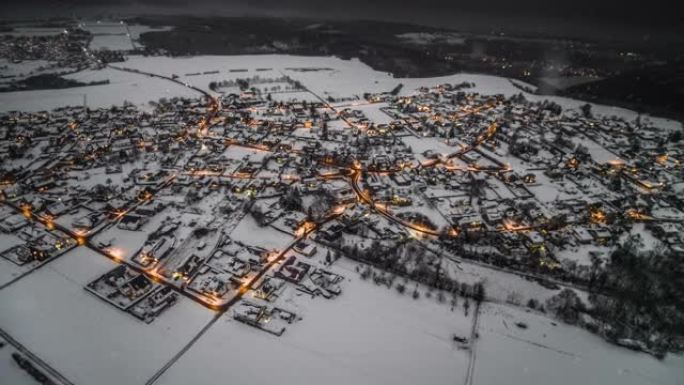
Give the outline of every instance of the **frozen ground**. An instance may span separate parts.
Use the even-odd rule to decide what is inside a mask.
[[[481,311],[479,327],[480,338],[476,348],[476,361],[473,383],[493,385],[522,384],[535,385],[539,384],[570,385],[580,384],[591,385],[615,385],[680,384],[684,375],[684,357],[669,355],[663,362],[645,354],[607,344],[598,337],[582,329],[556,322],[536,313],[528,313],[518,308],[486,304]],[[527,330],[515,326],[518,321],[527,324]]]
[[[111,83],[103,85],[79,87],[57,90],[39,90],[16,92],[0,93],[0,110],[5,111],[17,110],[26,111],[33,111],[48,110],[69,105],[83,105],[85,96],[87,105],[92,108],[101,107],[109,107],[122,104],[126,101],[133,103],[144,109],[149,109],[148,101],[176,96],[197,97],[198,94],[180,85],[161,79],[109,69],[104,69],[99,71],[84,71],[65,77],[85,82],[108,79]]]
[[[13,279],[29,270],[29,269],[35,265],[29,264],[19,266],[3,257],[0,257],[0,287]],[[0,233],[0,252],[4,252],[15,246],[25,244],[25,241],[12,234]]]
[[[12,31],[8,32],[3,32],[2,35],[23,36],[45,36],[59,34],[64,32],[64,28],[48,27],[15,27]]]
[[[290,326],[282,337],[277,337],[235,321],[226,315],[211,328],[209,332],[160,379],[159,384],[211,383],[218,378],[230,379],[230,383],[335,384],[447,384],[460,383],[468,363],[467,351],[458,349],[452,338],[452,334],[469,335],[472,317],[465,317],[461,307],[452,312],[447,304],[439,304],[433,299],[414,300],[408,295],[401,296],[394,289],[390,290],[359,279],[351,263],[344,262],[335,270],[348,278],[342,285],[343,295],[333,300],[326,300],[320,297],[313,299],[304,295],[298,297],[292,290],[282,306],[304,318]]]
[[[498,94],[511,95],[521,93],[507,78],[485,75],[463,74],[430,78],[394,78],[388,73],[376,71],[356,59],[344,60],[334,57],[308,57],[285,55],[196,56],[176,58],[166,57],[148,57],[132,55],[122,66],[169,76],[175,74],[192,85],[206,89],[211,81],[253,77],[257,75],[264,77],[276,77],[284,74],[301,81],[305,86],[321,97],[350,98],[361,98],[364,92],[379,92],[390,91],[399,84],[404,84],[400,94],[411,94],[419,87],[449,83],[474,82],[477,86],[472,90],[485,94]],[[82,104],[84,93],[88,98],[88,104],[92,107],[107,107],[128,100],[139,105],[146,105],[151,100],[172,96],[192,96],[187,89],[156,78],[106,69],[99,71],[88,71],[73,75],[74,79],[87,80],[110,79],[111,85],[72,88],[64,90],[23,91],[0,94],[0,111],[20,109],[30,111],[49,109],[65,105]],[[633,121],[637,116],[636,112],[612,106],[594,105],[593,112],[600,115],[617,115]],[[586,102],[566,98],[550,96],[539,96],[527,94],[529,100],[552,100],[560,104],[566,109],[577,109]],[[664,119],[645,117],[664,128],[680,127],[680,123]],[[333,70],[297,71],[302,68],[324,68]],[[200,76],[184,76],[200,72]],[[215,71],[219,73],[203,74]]]
[[[48,66],[50,62],[43,60],[33,60],[20,63],[14,63],[4,58],[0,60],[0,73],[4,76],[21,77],[29,74],[40,69]],[[2,82],[6,81],[3,78]]]
[[[103,49],[128,51],[139,47],[140,45],[138,41],[140,34],[144,32],[158,30],[166,30],[170,29],[166,27],[155,29],[147,26],[139,25],[128,25],[118,22],[106,22],[90,21],[81,23],[82,28],[86,29],[93,34],[93,39],[90,44],[90,49]]]
[[[281,305],[303,317],[279,338],[234,321],[228,311],[206,334],[161,377],[159,384],[211,383],[222,378],[232,382],[271,383],[450,384],[463,382],[470,360],[468,352],[457,348],[451,339],[454,334],[468,335],[472,319],[463,315],[462,306],[452,312],[448,306],[426,298],[416,300],[360,280],[351,263],[342,261],[333,269],[348,278],[343,284],[343,294],[335,300],[311,299],[289,288]],[[149,326],[83,290],[84,285],[115,266],[111,261],[82,247],[70,252],[0,291],[0,327],[40,356],[76,384],[144,383],[191,339],[214,314],[184,297]],[[676,384],[684,375],[684,357],[671,355],[664,361],[613,346],[583,330],[556,323],[542,315],[502,305],[486,305],[482,308],[473,384]],[[170,76],[176,74],[182,80],[206,89],[210,81],[259,76],[266,77],[288,74],[322,97],[350,98],[351,103],[365,92],[388,91],[403,82],[402,95],[424,86],[467,81],[477,83],[476,91],[486,94],[515,94],[521,91],[504,78],[464,74],[428,79],[398,79],[374,70],[356,60],[347,61],[335,58],[264,55],[260,56],[207,56],[184,58],[132,56],[125,66]],[[69,77],[85,81],[110,79],[109,85],[57,90],[0,93],[0,110],[43,110],[71,104],[81,104],[85,93],[89,107],[107,107],[128,100],[142,107],[161,97],[198,95],[184,87],[148,76],[107,69],[77,73]],[[545,299],[554,293],[531,281],[475,265],[450,263],[448,267],[461,282],[473,283],[484,279],[490,298],[504,303],[511,291],[518,292],[522,304],[529,298]],[[293,238],[272,228],[259,228],[250,215],[243,218],[230,236],[252,246],[283,249]],[[417,152],[430,149],[444,154],[455,150],[442,142],[404,138]],[[125,250],[129,255],[145,240],[115,229],[102,235],[130,241]],[[632,120],[636,113],[611,107],[598,106],[593,109],[598,114],[618,114]],[[362,108],[378,124],[383,115],[376,105]],[[11,279],[17,272],[0,263],[0,281]],[[566,108],[576,108],[584,102],[552,97]],[[238,159],[254,151],[234,147],[227,154]],[[558,191],[544,191],[545,200],[554,200]],[[295,68],[333,68],[329,70],[301,72]],[[680,123],[657,121],[672,127]],[[528,329],[514,326],[522,320]],[[593,155],[609,159],[610,153]],[[202,72],[198,77],[186,74]]]
[[[142,384],[209,321],[214,313],[188,299],[183,298],[155,321],[149,325],[117,309],[83,289],[84,285],[114,267],[115,263],[83,247],[72,251],[1,291],[0,296],[0,327],[30,350],[37,353],[43,360],[76,384]]]
[[[16,352],[16,349],[8,343],[0,336],[0,346],[4,343],[4,347],[0,348],[0,384],[17,385],[35,385],[36,383],[34,379],[24,370],[20,367],[12,357],[12,353]]]
[[[240,222],[230,235],[232,239],[239,241],[249,246],[255,246],[270,250],[274,249],[281,250],[287,246],[293,240],[292,236],[279,231],[271,227],[259,227],[251,215],[246,215]]]

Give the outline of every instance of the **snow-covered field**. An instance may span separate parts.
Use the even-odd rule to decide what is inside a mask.
[[[382,92],[391,90],[401,83],[403,87],[400,94],[407,95],[422,86],[433,86],[445,83],[475,82],[473,91],[485,94],[503,94],[508,96],[522,92],[506,78],[486,75],[460,74],[429,78],[394,78],[389,73],[376,71],[357,59],[345,60],[334,57],[307,57],[287,55],[263,55],[168,57],[148,57],[131,55],[123,66],[169,76],[176,75],[194,86],[208,89],[209,82],[257,76],[276,77],[284,74],[302,82],[309,89],[322,97],[349,98],[361,98],[364,92]],[[87,95],[87,103],[92,107],[108,107],[114,104],[121,104],[126,100],[138,105],[146,106],[149,101],[172,96],[198,96],[185,88],[163,80],[135,74],[106,69],[98,71],[88,71],[69,76],[75,79],[91,81],[109,79],[112,84],[101,86],[81,87],[62,90],[25,91],[0,94],[0,111],[20,110],[35,111],[83,103],[83,94]],[[638,116],[636,112],[612,106],[594,105],[594,113],[607,116],[616,115],[632,120]],[[527,95],[528,100],[551,100],[560,104],[566,109],[578,109],[585,101],[552,96]],[[664,119],[650,117],[653,122],[665,128],[679,127],[680,123]],[[326,68],[318,71],[296,71],[302,68]],[[198,76],[184,76],[200,72]],[[215,71],[219,73],[203,74]]]
[[[39,355],[43,360],[76,384],[142,384],[163,365],[211,319],[214,313],[184,297],[154,322],[149,325],[117,309],[83,289],[84,285],[114,267],[114,263],[86,248],[77,248],[0,292],[0,327],[29,349]]]
[[[38,90],[4,93],[0,94],[0,108],[4,111],[18,110],[25,111],[35,111],[48,110],[69,105],[83,105],[85,96],[87,105],[92,108],[99,107],[109,107],[122,104],[126,101],[133,103],[144,109],[148,109],[148,102],[165,97],[169,98],[174,96],[197,97],[197,93],[190,90],[180,85],[156,78],[108,69],[104,69],[100,71],[86,71],[67,76],[65,77],[81,81],[110,80],[110,84],[54,90]]]
[[[341,259],[332,269],[345,276],[342,295],[333,300],[313,299],[289,287],[279,305],[304,317],[289,327],[281,338],[234,321],[230,310],[158,380],[163,384],[215,383],[224,380],[231,383],[426,384],[463,383],[471,358],[470,352],[457,348],[452,335],[469,336],[473,315],[465,316],[461,305],[454,310],[430,297],[417,300],[359,279],[352,263]],[[83,290],[84,285],[113,268],[116,264],[82,246],[64,255],[0,291],[0,327],[77,384],[143,384],[205,326],[215,313],[184,297],[149,326]],[[544,315],[498,304],[483,305],[478,339],[474,347],[474,384],[679,384],[684,376],[684,357],[671,355],[662,361],[609,344],[583,330],[555,322]],[[426,79],[398,79],[374,70],[359,61],[325,57],[303,57],[284,55],[260,55],[256,56],[203,56],[183,58],[131,56],[123,66],[168,76],[179,75],[179,79],[207,90],[210,82],[257,76],[266,77],[291,76],[320,97],[348,98],[353,101],[366,92],[388,91],[403,83],[402,94],[411,94],[417,87],[467,81],[476,83],[475,92],[510,95],[522,92],[507,79],[483,75],[460,74]],[[196,92],[165,80],[111,69],[77,73],[68,77],[84,81],[111,80],[108,85],[52,90],[0,93],[0,110],[44,110],[83,103],[84,94],[90,107],[107,107],[128,101],[147,109],[149,101],[172,96],[199,96]],[[554,293],[525,278],[467,263],[453,263],[447,266],[462,283],[485,282],[490,299],[503,303],[511,292],[519,293],[521,304],[530,298],[545,299]],[[294,237],[274,229],[259,227],[251,216],[245,216],[229,235],[235,240],[268,249],[283,249]],[[133,236],[113,227],[96,240],[115,238],[129,241],[123,248],[127,258],[145,242],[144,236]],[[415,153],[431,150],[445,154],[455,149],[435,139],[405,138]],[[594,106],[594,113],[635,119],[635,112],[607,106]],[[259,160],[264,154],[233,146],[226,153],[229,158]],[[378,124],[390,121],[379,109],[382,104],[363,107],[365,114]],[[550,99],[574,110],[585,102],[563,98],[526,95],[531,100]],[[0,260],[0,283],[11,280],[22,269],[5,267],[9,262]],[[555,190],[536,191],[547,202],[565,194]],[[608,160],[615,156],[596,147],[588,148],[597,159]],[[650,118],[667,129],[680,124],[662,119]],[[97,44],[105,44],[103,40],[122,37],[103,33]],[[158,226],[165,213],[148,224],[150,228]],[[332,70],[301,71],[297,68],[328,68]],[[15,383],[12,376],[7,381],[0,372],[0,383]],[[300,97],[309,93],[286,93],[287,97]],[[517,327],[515,322],[524,322],[528,328]]]
[[[139,25],[128,25],[118,22],[102,22],[97,21],[93,22],[87,22],[81,23],[81,27],[93,34],[93,39],[90,44],[89,48],[96,49],[122,50],[126,51],[137,48],[139,44],[137,41],[142,33],[149,31],[162,30],[166,30],[170,28],[161,28],[155,29],[147,26]]]
[[[468,363],[467,351],[458,349],[452,338],[453,334],[469,336],[472,317],[465,317],[461,306],[452,312],[447,304],[438,304],[435,299],[414,300],[408,295],[400,295],[393,289],[389,290],[361,280],[350,263],[342,261],[342,266],[335,266],[338,271],[349,279],[342,283],[343,294],[332,301],[319,297],[312,299],[306,295],[298,296],[294,290],[287,293],[290,297],[281,302],[283,307],[300,315],[303,319],[290,326],[280,338],[235,321],[227,315],[217,322],[199,342],[160,378],[159,384],[211,383],[220,378],[229,379],[231,383],[327,384],[331,385],[344,384],[447,384],[460,383]]]
[[[270,227],[260,227],[253,218],[249,215],[244,217],[230,235],[232,239],[239,241],[249,246],[254,246],[263,248],[269,250],[275,249],[280,250],[284,248],[293,241],[293,237]]]
[[[662,361],[645,354],[607,344],[598,337],[582,329],[556,322],[540,314],[506,306],[486,304],[481,311],[479,327],[480,338],[477,343],[474,379],[473,383],[494,385],[517,384],[592,385],[607,384],[633,385],[659,384],[680,384],[684,374],[684,357],[670,355]],[[515,326],[518,321],[527,324],[526,330]]]
[[[0,66],[2,75],[5,76],[20,77],[28,74],[48,66],[50,62],[43,60],[35,60],[19,63],[15,63],[11,62],[6,59],[0,59]]]
[[[289,286],[279,304],[303,318],[289,326],[283,336],[277,337],[235,321],[229,311],[158,380],[160,384],[210,383],[219,378],[229,378],[232,383],[253,383],[404,384],[450,384],[464,381],[470,359],[469,351],[459,349],[452,339],[452,335],[469,336],[473,311],[466,317],[461,303],[452,311],[449,305],[424,296],[417,300],[361,279],[354,269],[355,264],[342,259],[332,269],[348,278],[342,284],[343,294],[334,300],[312,299]],[[119,384],[142,384],[163,365],[209,321],[214,313],[184,298],[149,326],[83,290],[83,285],[113,267],[112,261],[80,247],[0,292],[0,326],[60,372],[76,383]],[[499,304],[484,304],[481,310],[478,330],[479,338],[475,343],[474,384],[677,384],[684,374],[684,357],[671,355],[661,362],[647,355],[612,346],[586,331],[554,321],[541,314]],[[13,371],[0,379],[21,378],[21,372]],[[525,323],[526,330],[516,326],[517,321]]]
[[[394,78],[389,73],[376,71],[357,59],[345,60],[334,57],[317,57],[282,55],[199,56],[174,58],[160,56],[150,57],[131,55],[123,66],[169,76],[176,75],[194,86],[208,89],[209,82],[256,76],[275,77],[285,74],[301,82],[308,88],[322,97],[349,98],[361,97],[364,92],[379,92],[390,91],[400,83],[404,85],[400,94],[405,95],[422,86],[433,86],[445,83],[475,82],[473,91],[485,94],[501,94],[509,96],[522,92],[506,78],[486,75],[459,74],[429,78]],[[98,80],[109,79],[111,84],[103,86],[80,87],[63,90],[28,91],[4,93],[0,95],[0,111],[21,110],[35,111],[82,103],[84,93],[88,98],[88,104],[92,107],[108,107],[114,104],[121,104],[126,100],[139,105],[146,105],[151,100],[172,96],[193,96],[188,89],[162,80],[141,75],[105,69],[97,72],[88,71],[70,76],[80,80]],[[613,106],[594,105],[594,113],[607,116],[616,115],[632,120],[638,116],[636,112]],[[576,109],[586,102],[555,96],[540,96],[527,94],[529,100],[553,100],[567,109]],[[660,118],[648,118],[665,128],[678,127],[680,123]],[[296,71],[302,68],[326,68],[318,71]],[[184,76],[200,72],[198,76]],[[219,73],[203,74],[215,71]]]
[[[12,357],[12,353],[16,352],[16,349],[15,349],[0,337],[0,345],[5,344],[5,346],[0,349],[0,384],[23,385],[35,385],[36,383],[34,379],[24,370],[18,365]]]

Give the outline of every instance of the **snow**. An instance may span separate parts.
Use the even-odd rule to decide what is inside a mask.
[[[134,24],[132,25],[128,25],[128,29],[130,30],[131,37],[134,39],[139,39],[141,34],[146,32],[161,31],[167,31],[172,29],[172,27],[166,26],[158,27],[154,27],[143,25]]]
[[[35,266],[30,264],[19,266],[3,257],[0,257],[0,286],[5,284]],[[25,244],[25,241],[22,240],[15,235],[3,233],[0,232],[0,254],[10,249],[15,246]]]
[[[261,162],[266,155],[270,154],[267,152],[245,147],[235,146],[230,146],[224,151],[223,155],[230,159],[238,160],[242,160],[243,158],[247,157],[249,161],[256,162]]]
[[[461,35],[457,33],[439,33],[417,32],[410,32],[397,35],[395,36],[413,44],[420,45],[424,45],[436,43],[442,43],[452,45],[463,45],[465,42],[465,38]]]
[[[374,103],[369,105],[359,106],[352,106],[349,108],[362,111],[363,113],[369,120],[377,125],[382,124],[387,124],[393,121],[391,117],[384,112],[379,109],[389,106],[387,103]]]
[[[575,262],[579,265],[591,266],[591,262],[590,253],[596,253],[599,255],[606,257],[609,255],[611,248],[606,246],[588,245],[582,245],[578,247],[572,247],[556,251],[555,255],[561,261],[566,259]],[[572,235],[567,235],[568,237],[572,237]]]
[[[335,299],[309,298],[289,287],[280,305],[304,318],[289,326],[281,338],[234,321],[228,311],[158,382],[164,384],[210,383],[221,377],[236,382],[269,383],[303,383],[442,384],[460,382],[467,371],[469,352],[457,349],[451,338],[455,334],[468,337],[472,318],[430,298],[415,300],[359,279],[352,263],[342,260],[333,269],[348,278],[343,284],[343,294]],[[65,254],[0,291],[0,327],[76,383],[143,383],[207,323],[214,313],[184,297],[149,326],[83,290],[83,286],[116,265],[104,257],[81,247]],[[553,322],[544,315],[489,302],[482,308],[474,378],[481,384],[525,383],[530,384],[673,384],[684,375],[683,357],[670,355],[662,361],[609,344],[584,330]],[[353,105],[364,92],[385,92],[402,83],[401,95],[411,94],[419,87],[448,83],[475,82],[474,92],[510,95],[522,92],[507,79],[484,75],[461,74],[425,79],[397,79],[357,61],[330,57],[302,57],[286,55],[247,55],[243,56],[202,56],[182,58],[132,56],[123,66],[166,75],[179,75],[181,80],[208,90],[209,81],[285,74],[300,81],[317,96],[351,99],[339,104],[360,109],[377,124],[392,120],[379,109],[386,104]],[[83,103],[84,94],[90,107],[107,107],[127,100],[146,109],[149,101],[172,96],[198,97],[198,93],[166,80],[109,69],[83,71],[67,77],[86,82],[108,79],[111,84],[59,90],[22,91],[0,94],[0,110],[36,111]],[[526,278],[466,261],[450,261],[445,268],[458,282],[484,282],[489,300],[502,304],[514,292],[521,304],[532,298],[542,302],[555,293]],[[230,234],[234,240],[266,249],[284,249],[294,237],[271,227],[259,227],[250,214],[245,216]],[[127,258],[145,242],[147,232],[131,232],[113,227],[98,235],[97,240],[115,239]],[[445,155],[459,149],[437,138],[403,137],[419,159],[427,149]],[[584,195],[549,187],[547,178],[538,171],[539,185],[529,187],[543,203]],[[228,158],[260,161],[266,153],[232,145],[225,153]],[[581,139],[597,162],[615,159],[615,155],[587,139]],[[93,45],[123,44],[122,35],[106,35],[117,26],[104,26]],[[0,258],[0,285],[24,271]],[[595,114],[622,116],[631,120],[637,116],[634,112],[607,106],[594,106]],[[586,102],[557,97],[526,95],[531,100],[549,99],[574,110]],[[588,250],[600,250],[586,245],[579,254],[569,250],[558,255],[587,265]],[[641,233],[648,248],[655,244],[654,236],[637,225],[632,233]],[[161,213],[146,225],[145,230],[155,228],[168,213]],[[671,128],[681,124],[651,117],[652,122]],[[102,183],[104,175],[99,169],[86,184]],[[309,93],[283,93],[276,97],[312,97]],[[511,158],[513,169],[526,169],[528,165]],[[10,70],[25,71],[37,63],[28,63]],[[190,77],[185,74],[208,71],[220,72]],[[295,71],[304,68],[332,68],[332,70]],[[429,216],[442,224],[446,223],[434,212]],[[517,321],[525,321],[527,329],[515,327]],[[11,238],[2,236],[3,247]]]
[[[402,140],[406,145],[410,147],[416,157],[423,161],[427,159],[422,155],[424,152],[429,150],[441,155],[445,156],[451,153],[458,151],[461,147],[454,146],[450,146],[442,139],[435,137],[423,137],[419,138],[412,136],[407,136],[402,138]]]
[[[552,384],[559,385],[590,384],[616,384],[627,385],[660,384],[678,384],[684,376],[684,357],[671,355],[660,361],[650,356],[608,344],[596,336],[582,329],[556,322],[541,314],[501,305],[485,304],[481,310],[474,383],[494,385],[502,384]],[[515,326],[515,322],[524,322],[529,328],[522,329]]]
[[[20,36],[45,36],[56,35],[64,33],[64,28],[38,27],[17,27],[12,30],[14,31],[0,33],[3,35]]]
[[[282,249],[288,245],[294,238],[290,235],[289,235],[270,227],[260,227],[251,215],[246,215],[233,231],[230,235],[232,239],[242,242],[247,245],[260,247],[268,250],[275,249]]]
[[[462,73],[446,76],[427,78],[394,78],[388,73],[374,70],[357,59],[345,60],[334,57],[316,57],[285,55],[257,55],[172,57],[131,55],[123,66],[169,76],[176,74],[194,86],[206,89],[211,81],[251,77],[257,75],[265,77],[285,74],[301,82],[320,97],[349,98],[361,98],[364,92],[388,92],[403,83],[400,95],[409,95],[422,86],[428,87],[446,83],[474,82],[476,86],[471,91],[487,94],[501,94],[509,96],[523,92],[506,78],[486,75],[466,74]],[[198,95],[185,88],[164,80],[143,75],[104,69],[96,72],[86,71],[72,76],[77,79],[110,79],[111,85],[72,88],[63,90],[20,91],[0,94],[0,111],[18,110],[35,111],[83,103],[83,94],[88,94],[88,104],[92,107],[107,107],[128,100],[139,105],[164,97]],[[636,112],[612,106],[593,105],[593,111],[596,115],[619,116],[632,121],[638,116]],[[529,100],[538,101],[546,99],[560,104],[564,109],[577,110],[587,102],[554,96],[540,96],[524,93]],[[643,119],[669,130],[681,127],[681,122],[641,115]],[[184,74],[219,70],[219,74],[209,74],[189,77]],[[299,68],[323,68],[327,70],[309,71],[295,71]],[[243,69],[247,72],[230,72],[237,69]],[[256,71],[260,68],[269,68],[269,71]]]
[[[0,338],[0,344],[5,343],[4,347],[0,348],[0,384],[25,385],[35,385],[36,383],[34,379],[24,370],[20,367],[12,357],[12,353],[16,352],[16,349],[1,337]]]
[[[482,266],[476,262],[472,262],[464,259],[458,264],[451,262],[447,263],[445,267],[450,277],[455,279],[459,282],[474,284],[481,281],[484,285],[487,299],[496,302],[502,303],[508,300],[512,293],[518,302],[524,306],[529,299],[534,299],[543,304],[549,298],[558,292],[548,289],[540,285],[536,282],[503,270],[497,270],[488,266]]]
[[[82,28],[88,31],[94,36],[88,48],[95,49],[124,50],[129,50],[134,48],[132,40],[127,34],[126,26],[121,23],[116,23],[108,22],[104,23],[100,22],[86,22],[81,24]]]
[[[51,62],[44,60],[35,60],[27,61],[19,63],[14,63],[4,58],[0,60],[0,73],[3,76],[13,76],[15,77],[28,75],[32,73],[48,66]],[[1,82],[5,82],[4,78]]]
[[[460,382],[468,362],[467,351],[458,349],[452,340],[452,335],[469,336],[471,317],[465,317],[460,307],[452,312],[449,305],[437,303],[434,298],[415,300],[408,295],[400,295],[393,289],[389,290],[361,280],[349,262],[341,261],[345,280],[342,285],[343,294],[332,300],[293,295],[284,301],[283,307],[300,315],[304,318],[289,326],[281,337],[276,337],[223,316],[198,343],[160,378],[159,384],[165,385],[212,382],[218,378],[230,378],[231,383],[275,383],[294,384],[298,383],[353,384],[451,384]]]
[[[124,50],[130,50],[134,48],[133,44],[130,38],[124,34],[125,35],[120,35],[95,35],[92,40],[89,47],[92,49]]]
[[[109,80],[111,84],[54,90],[38,90],[0,93],[0,111],[10,111],[14,110],[31,111],[48,110],[69,105],[82,105],[86,96],[87,105],[92,108],[109,107],[123,104],[125,100],[133,103],[144,109],[149,109],[148,102],[165,97],[169,98],[174,96],[199,97],[198,93],[182,86],[162,79],[108,69],[97,71],[85,71],[65,77],[82,81]]]
[[[213,313],[198,304],[184,298],[149,325],[117,309],[83,289],[84,285],[115,266],[113,262],[81,246],[6,288],[0,292],[0,327],[29,349],[38,353],[44,361],[75,383],[84,384],[136,384],[143,383],[209,321]]]

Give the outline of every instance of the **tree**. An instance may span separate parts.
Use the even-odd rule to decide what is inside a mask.
[[[330,206],[330,201],[327,196],[321,195],[317,195],[314,200],[307,210],[307,213],[310,219],[314,221],[319,221],[323,219],[327,214],[331,205]]]
[[[324,121],[321,128],[321,139],[324,140],[328,140],[328,126],[327,122]]]
[[[474,285],[473,292],[473,296],[474,300],[478,302],[482,302],[484,300],[485,296],[485,290],[483,282],[479,282]]]
[[[298,188],[294,187],[294,188],[288,186],[281,197],[280,202],[284,209],[291,211],[298,211],[302,209],[302,199],[301,194]]]
[[[361,273],[361,275],[360,275],[363,280],[367,280],[372,274],[373,273],[372,269],[368,266],[366,266],[366,268]]]
[[[579,319],[580,311],[584,311],[584,306],[577,294],[572,289],[566,288],[546,301],[546,307],[551,311],[559,318],[565,322],[571,324],[575,324]]]
[[[621,191],[622,187],[622,179],[621,175],[617,174],[610,179],[609,188],[613,191]]]
[[[468,183],[468,190],[469,200],[471,204],[474,197],[479,197],[484,196],[485,192],[486,183],[484,179],[477,178],[471,174]]]
[[[250,212],[252,216],[259,226],[264,226],[266,225],[265,221],[266,217],[261,206],[257,204],[253,204],[251,207]]]
[[[456,293],[454,292],[452,292],[451,305],[451,310],[453,311],[455,307],[458,303],[458,298]]]
[[[555,230],[560,229],[566,226],[567,224],[567,215],[565,214],[557,214],[550,218],[548,222],[547,226],[549,230]]]

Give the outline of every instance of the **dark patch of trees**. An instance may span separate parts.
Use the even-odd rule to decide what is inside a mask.
[[[29,77],[20,81],[14,82],[7,86],[0,88],[0,92],[8,92],[28,90],[55,89],[60,89],[77,87],[109,84],[109,80],[88,82],[86,83],[71,79],[67,79],[55,74],[42,74]]]

